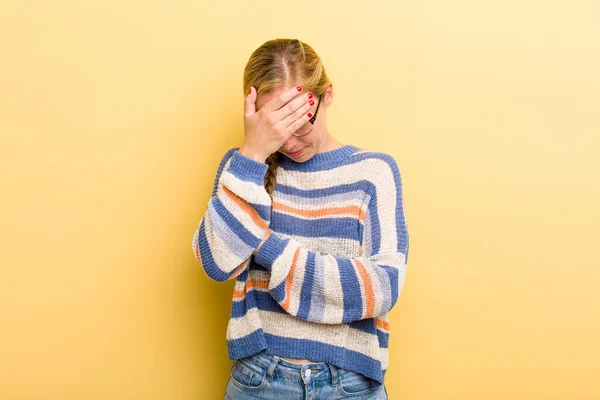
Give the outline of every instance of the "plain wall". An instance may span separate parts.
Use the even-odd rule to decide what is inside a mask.
[[[234,282],[218,283],[209,280],[193,257],[191,237],[205,211],[220,157],[243,140],[242,71],[251,52],[266,40],[281,37],[298,38],[316,48],[334,84],[334,102],[328,111],[330,132],[338,141],[394,155],[401,169],[411,247],[405,288],[391,315],[390,366],[385,382],[391,399],[418,400],[441,399],[599,399],[600,319],[599,271],[600,171],[597,153],[600,146],[600,2],[515,1],[323,2],[82,1],[28,2],[9,0],[0,5],[0,143],[2,252],[0,270],[0,399],[222,399],[230,368],[225,338]]]

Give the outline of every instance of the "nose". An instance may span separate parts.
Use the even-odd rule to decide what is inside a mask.
[[[300,146],[298,137],[291,135],[281,148],[282,151],[287,153],[292,151],[293,150],[298,150]]]

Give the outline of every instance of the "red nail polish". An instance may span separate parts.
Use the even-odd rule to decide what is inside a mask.
[[[298,86],[296,87],[297,91],[301,91],[302,89],[302,87],[300,86]]]
[[[313,97],[313,95],[310,91],[307,95],[309,99],[312,99]]]
[[[312,107],[314,104],[314,100],[310,100],[309,103]]]
[[[251,94],[252,88],[250,88],[248,94]]]
[[[308,114],[307,114],[309,118],[312,118],[313,114],[309,112]]]

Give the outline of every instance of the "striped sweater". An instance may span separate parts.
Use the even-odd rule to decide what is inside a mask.
[[[389,312],[396,303],[403,288],[406,273],[409,242],[399,169],[393,157],[385,153],[365,150],[352,145],[345,145],[340,148],[316,154],[306,162],[297,162],[281,153],[272,201],[263,185],[268,165],[243,156],[236,146],[225,153],[218,167],[211,198],[192,239],[193,252],[208,278],[220,282],[236,279],[226,337],[230,360],[242,358],[266,349],[269,354],[326,362],[361,373],[383,384],[388,364]],[[272,233],[253,255],[268,229]]]

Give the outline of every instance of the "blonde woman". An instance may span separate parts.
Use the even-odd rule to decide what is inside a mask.
[[[226,334],[229,357],[233,362],[225,394],[225,399],[387,399],[384,377],[388,367],[389,312],[396,303],[403,288],[406,273],[409,243],[399,168],[391,155],[341,143],[332,137],[327,127],[327,111],[333,102],[333,86],[318,55],[308,44],[294,39],[276,39],[265,42],[252,53],[244,72],[244,111],[245,133],[243,144],[226,152],[220,162],[208,206],[192,239],[194,255],[209,278],[220,282],[236,279],[231,312]]]

